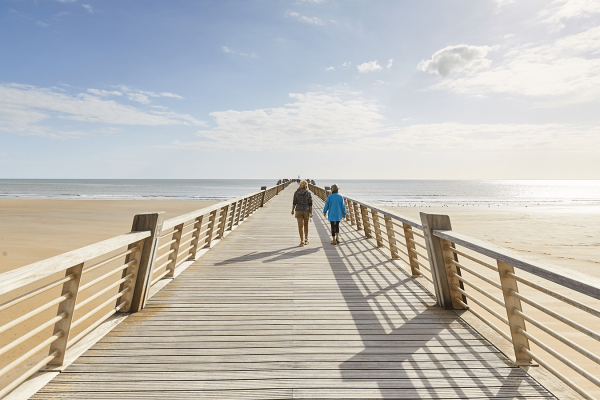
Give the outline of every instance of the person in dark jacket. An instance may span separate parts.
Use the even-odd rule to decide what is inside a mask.
[[[327,198],[323,212],[325,216],[329,210],[328,219],[331,225],[332,239],[331,244],[335,245],[340,243],[339,236],[339,224],[343,217],[346,216],[346,210],[344,200],[344,198],[338,193],[339,187],[335,184],[330,187],[332,192]]]
[[[295,215],[297,220],[300,238],[300,246],[309,245],[308,234],[308,229],[309,219],[312,218],[312,198],[310,193],[308,190],[308,184],[305,180],[301,180],[299,186],[294,195],[291,215]]]

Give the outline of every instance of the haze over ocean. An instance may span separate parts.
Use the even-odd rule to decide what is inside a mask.
[[[395,206],[486,205],[506,205],[523,206],[550,205],[569,206],[600,205],[600,181],[592,180],[377,180],[317,179],[316,184],[320,186],[327,186],[336,183],[341,187],[341,192],[349,196],[378,204]],[[272,186],[277,182],[272,179],[201,179],[197,180],[0,180],[0,198],[45,199],[112,200],[221,200],[237,197],[258,190],[262,186]]]

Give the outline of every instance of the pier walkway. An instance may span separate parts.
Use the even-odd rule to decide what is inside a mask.
[[[437,307],[435,298],[386,254],[347,223],[341,223],[342,245],[330,245],[329,225],[322,213],[322,200],[315,198],[314,220],[310,227],[310,245],[300,248],[296,222],[290,214],[292,197],[297,185],[293,184],[273,199],[151,298],[144,309],[131,315],[36,394],[33,399],[173,399],[383,398],[407,399],[554,398],[547,390],[509,360],[454,312]]]

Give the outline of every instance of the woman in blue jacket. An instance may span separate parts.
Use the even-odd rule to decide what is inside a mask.
[[[338,194],[339,187],[335,184],[331,186],[332,193],[327,198],[323,211],[325,216],[329,210],[328,220],[329,220],[331,224],[332,238],[331,244],[335,245],[340,243],[339,236],[339,224],[342,218],[342,217],[346,216],[346,210],[343,197]]]

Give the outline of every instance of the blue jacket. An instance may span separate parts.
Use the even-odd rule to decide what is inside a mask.
[[[331,193],[327,198],[324,208],[323,213],[326,214],[329,210],[328,221],[341,221],[343,216],[346,216],[346,210],[343,198],[340,194],[336,193]]]

